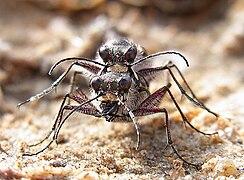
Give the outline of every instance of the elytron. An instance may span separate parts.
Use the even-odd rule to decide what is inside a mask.
[[[204,135],[212,135],[218,133],[205,133],[195,128],[187,119],[170,90],[171,86],[170,79],[177,85],[182,95],[186,97],[189,101],[217,117],[219,116],[201,103],[189,86],[179,69],[174,63],[170,61],[160,66],[152,66],[152,61],[155,57],[159,58],[165,55],[179,56],[185,62],[186,66],[189,66],[187,59],[183,55],[178,52],[173,51],[159,52],[154,54],[148,55],[143,47],[125,38],[110,40],[104,44],[99,48],[97,57],[94,59],[76,57],[63,59],[54,64],[49,71],[49,75],[61,64],[67,62],[72,62],[67,69],[50,87],[35,95],[23,102],[18,104],[19,107],[26,103],[39,99],[54,90],[63,80],[74,66],[83,67],[83,71],[75,71],[71,83],[71,91],[65,95],[54,123],[51,130],[46,137],[39,142],[30,146],[35,146],[41,144],[53,134],[51,141],[42,149],[34,153],[24,153],[23,156],[30,156],[39,154],[45,150],[55,141],[57,142],[57,138],[60,130],[65,121],[75,112],[79,112],[85,114],[103,118],[109,122],[132,122],[135,127],[137,135],[137,140],[136,149],[139,149],[141,140],[140,136],[141,132],[138,117],[158,113],[163,113],[166,128],[167,146],[171,147],[175,154],[186,164],[198,167],[198,165],[187,161],[180,155],[173,144],[169,124],[169,118],[167,110],[158,106],[165,94],[168,94],[174,105],[180,114],[184,123],[188,124],[194,130]],[[78,74],[81,74],[85,70],[88,77],[91,93],[87,95],[80,89],[74,88]],[[153,79],[165,71],[169,77],[165,85],[152,93],[149,92],[149,84]],[[176,77],[175,72],[184,85],[185,90]],[[71,105],[70,101],[76,103]]]

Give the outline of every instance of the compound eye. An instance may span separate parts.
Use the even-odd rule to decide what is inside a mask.
[[[92,88],[96,91],[98,91],[100,88],[102,81],[99,77],[94,77],[91,81],[90,85],[91,85]]]
[[[119,86],[121,90],[128,90],[131,86],[132,81],[130,77],[128,76],[124,76],[124,78],[123,76],[119,82]]]
[[[135,58],[137,54],[137,49],[134,47],[130,47],[126,53],[125,55],[126,57],[126,61],[129,63],[133,63]]]
[[[110,56],[110,54],[109,50],[106,46],[102,46],[101,48],[100,46],[99,53],[100,57],[102,58],[105,63],[109,60]]]

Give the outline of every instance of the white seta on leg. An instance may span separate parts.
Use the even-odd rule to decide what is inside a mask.
[[[136,117],[130,109],[121,101],[119,97],[118,98],[119,102],[121,103],[128,112],[129,115],[132,120],[133,123],[136,129],[137,135],[137,141],[136,150],[138,150],[140,145],[140,141],[141,143],[140,138],[141,134],[140,133],[140,124],[138,122]]]

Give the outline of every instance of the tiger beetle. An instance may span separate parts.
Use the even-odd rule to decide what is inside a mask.
[[[91,91],[90,98],[80,89],[74,89],[74,85],[76,80],[77,75],[83,73],[80,71],[75,71],[71,82],[71,91],[65,95],[54,123],[51,130],[46,137],[39,142],[28,146],[35,146],[41,144],[53,134],[52,140],[42,149],[34,153],[24,153],[23,156],[31,156],[39,154],[45,150],[55,141],[57,142],[57,138],[60,130],[66,120],[75,112],[79,112],[85,114],[103,118],[109,122],[132,122],[135,127],[137,135],[137,140],[136,149],[138,150],[140,146],[140,126],[137,117],[160,113],[164,114],[165,127],[166,127],[167,146],[170,146],[176,155],[185,163],[198,168],[198,164],[191,163],[185,160],[178,152],[174,146],[172,140],[169,125],[169,118],[167,110],[158,106],[165,94],[168,94],[177,110],[180,114],[184,123],[188,124],[194,130],[204,135],[210,135],[217,134],[217,132],[211,133],[205,133],[199,130],[192,125],[184,114],[170,90],[171,84],[169,79],[166,84],[151,94],[149,91],[149,84],[155,77],[161,73],[166,72],[172,79],[179,89],[182,95],[186,97],[191,102],[217,117],[220,116],[204,105],[196,96],[190,87],[177,66],[173,62],[169,61],[164,65],[156,67],[151,67],[150,62],[154,57],[158,57],[166,55],[172,55],[179,56],[185,63],[188,68],[189,66],[188,61],[183,55],[178,52],[173,51],[159,52],[151,55],[147,55],[146,50],[142,47],[125,38],[110,40],[104,44],[99,48],[97,58],[92,59],[81,57],[75,57],[63,59],[54,64],[50,69],[48,74],[51,75],[54,70],[60,65],[65,62],[72,62],[65,72],[54,81],[51,86],[23,102],[18,104],[19,107],[26,103],[39,99],[46,95],[55,89],[63,80],[74,66],[78,66],[82,68],[90,74],[90,81],[89,83]],[[174,73],[177,73],[187,90],[185,90],[179,82]],[[77,103],[74,105],[69,104],[71,100]],[[190,95],[186,92],[189,91]]]

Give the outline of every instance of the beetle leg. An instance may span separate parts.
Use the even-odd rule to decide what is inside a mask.
[[[178,157],[180,159],[185,163],[192,166],[196,167],[198,170],[199,165],[198,164],[194,164],[187,161],[180,155],[174,146],[172,140],[169,124],[169,119],[167,110],[164,108],[160,108],[154,107],[156,108],[151,108],[143,107],[145,108],[141,108],[137,109],[134,111],[135,115],[142,116],[151,114],[160,113],[164,113],[165,115],[165,123],[166,131],[167,143],[166,147],[169,146],[171,147],[174,152]]]
[[[89,100],[85,99],[85,100],[81,97],[75,96],[68,94],[67,93],[62,102],[58,113],[54,123],[51,130],[46,137],[39,142],[29,146],[35,146],[40,144],[50,137],[53,131],[54,133],[52,140],[43,148],[35,153],[24,153],[23,156],[31,156],[36,155],[42,152],[48,148],[54,141],[56,141],[60,130],[65,121],[75,112],[78,111],[85,114],[88,114],[96,116],[99,112],[98,111],[90,102],[98,98],[99,95]],[[74,100],[79,103],[79,102],[83,102],[76,106],[66,105],[65,104],[65,103],[68,97]],[[64,117],[66,118],[63,118],[64,110],[72,110]]]
[[[51,86],[45,89],[41,92],[33,96],[32,96],[23,102],[20,103],[16,106],[19,107],[23,105],[32,101],[37,100],[48,94],[54,90],[64,79],[70,71],[74,65],[76,65],[84,68],[92,73],[97,72],[97,71],[102,69],[97,66],[93,65],[82,62],[72,60],[74,61],[63,74],[56,79],[51,85]],[[53,65],[49,71],[49,75],[51,75],[52,71],[58,66],[61,61],[59,61],[59,62]],[[69,60],[71,60],[70,58]]]
[[[163,71],[168,70],[169,74],[172,78],[178,87],[181,93],[190,101],[201,108],[204,109],[210,113],[217,117],[219,117],[220,116],[216,113],[212,111],[208,108],[201,102],[200,101],[196,96],[190,87],[180,71],[176,65],[172,64],[172,62],[170,62],[166,65],[161,67],[158,67],[146,68],[138,71],[138,74],[142,77],[151,79],[156,73],[159,73]],[[179,74],[187,88],[190,92],[192,96],[192,97],[189,95],[188,94],[181,85],[176,78],[173,72],[172,73],[172,68],[175,68]]]
[[[140,129],[140,125],[135,115],[132,110],[131,110],[124,104],[125,103],[121,101],[120,98],[118,98],[120,103],[121,103],[122,107],[123,105],[124,107],[128,112],[129,117],[131,118],[134,125],[136,129],[137,135],[137,141],[136,150],[138,150],[140,146],[140,141],[141,143],[140,138],[141,140],[140,136],[141,137]]]

